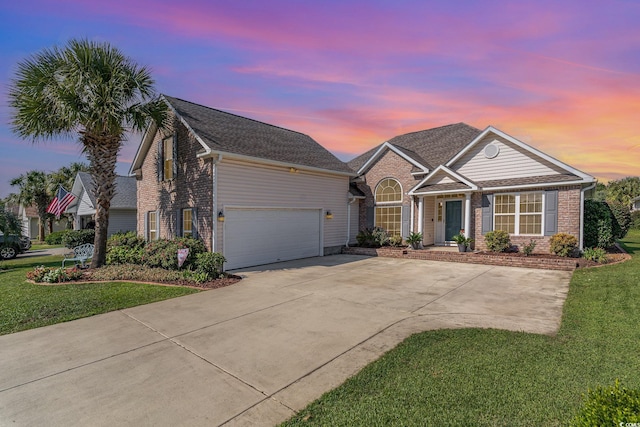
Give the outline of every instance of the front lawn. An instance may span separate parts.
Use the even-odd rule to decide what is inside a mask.
[[[640,388],[640,231],[632,230],[622,242],[634,259],[620,264],[576,271],[573,276],[560,330],[555,337],[495,330],[471,329],[431,331],[412,336],[343,384],[307,407],[283,425],[369,426],[406,425],[497,425],[546,426],[567,425],[582,404],[583,394],[599,385],[613,385],[617,377],[627,388]]]
[[[2,263],[5,269],[0,269],[0,335],[62,322],[116,310],[149,303],[198,292],[194,289],[182,287],[172,287],[120,282],[115,282],[96,284],[72,284],[47,286],[28,283],[25,279],[26,272],[40,265],[59,268],[63,256],[42,256],[44,257],[20,258]]]

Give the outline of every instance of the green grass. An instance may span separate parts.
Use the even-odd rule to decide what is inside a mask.
[[[578,410],[588,389],[601,385],[613,385],[616,378],[629,388],[640,388],[640,231],[632,230],[622,243],[634,259],[621,264],[576,271],[573,276],[563,314],[561,329],[555,337],[495,330],[470,329],[430,331],[412,336],[343,384],[307,407],[283,425],[288,426],[308,425],[345,426],[359,425],[374,426],[476,425],[541,426],[567,425]]]
[[[65,246],[61,244],[59,245],[37,244],[32,244],[30,250],[39,250],[46,249],[61,248]]]
[[[62,256],[42,256],[44,257],[20,258],[2,263],[6,269],[0,271],[0,335],[62,322],[175,297],[190,294],[199,291],[190,288],[159,286],[121,282],[115,282],[96,284],[76,284],[49,286],[37,285],[26,282],[25,277],[26,272],[39,265],[57,267],[61,265]]]

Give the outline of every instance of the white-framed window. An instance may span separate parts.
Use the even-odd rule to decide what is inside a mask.
[[[193,237],[193,211],[190,207],[182,210],[182,237]]]
[[[502,230],[514,235],[542,235],[543,231],[543,214],[544,210],[543,203],[543,192],[528,192],[524,193],[498,194],[494,195],[494,230]]]
[[[158,228],[157,211],[149,211],[147,214],[147,234],[148,232],[147,238],[149,241],[158,239]]]
[[[397,180],[390,178],[384,178],[377,186],[375,192],[375,226],[383,228],[391,235],[401,235],[402,231],[402,188],[400,184]]]
[[[163,176],[162,174],[164,180],[169,180],[173,179],[173,166],[174,158],[173,160],[174,146],[174,140],[173,136],[171,136],[166,138],[162,140],[163,146],[162,150],[163,164]]]

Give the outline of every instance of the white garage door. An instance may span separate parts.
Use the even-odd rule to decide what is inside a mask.
[[[321,209],[251,208],[225,208],[225,215],[223,253],[227,261],[224,269],[232,269],[321,255]]]

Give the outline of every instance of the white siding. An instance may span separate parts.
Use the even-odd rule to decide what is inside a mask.
[[[82,215],[91,215],[95,214],[95,210],[87,192],[83,191],[80,197],[80,201],[78,205],[77,211],[77,215],[81,216]]]
[[[510,178],[550,175],[567,172],[541,158],[535,157],[533,154],[502,138],[490,133],[454,164],[452,169],[473,181],[483,181]],[[492,142],[500,148],[499,154],[493,158],[486,158],[483,149]]]
[[[137,225],[137,217],[136,210],[116,210],[112,209],[109,213],[109,219],[108,234],[109,236],[115,233],[119,232],[136,231]]]
[[[423,216],[424,220],[423,227],[423,245],[433,245],[435,242],[435,226],[436,222],[435,211],[435,197],[425,197],[423,207],[424,211]]]
[[[287,168],[269,166],[223,159],[218,165],[217,200],[217,210],[224,210],[224,206],[249,207],[293,207],[325,209],[333,214],[333,219],[324,219],[323,240],[325,247],[344,245],[346,238],[348,177],[308,172],[301,170],[293,173]],[[216,239],[216,251],[223,252],[223,222],[217,222]]]
[[[447,175],[443,172],[440,172],[428,180],[428,184],[430,185],[441,184],[449,183],[453,183],[457,182],[452,179]]]

